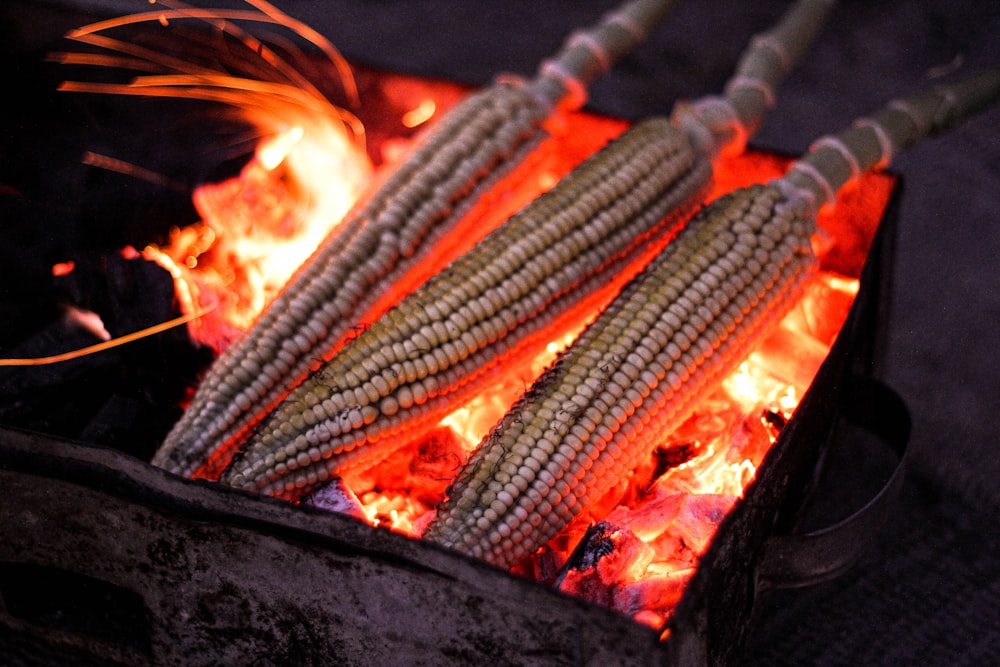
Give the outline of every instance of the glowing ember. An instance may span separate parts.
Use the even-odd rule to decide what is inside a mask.
[[[71,261],[55,263],[52,267],[52,275],[55,277],[60,277],[68,275],[75,269],[75,263]]]
[[[702,402],[688,421],[674,434],[667,434],[651,460],[585,516],[567,528],[517,573],[559,586],[564,591],[610,607],[656,628],[663,627],[717,526],[739,498],[828,353],[858,290],[857,279],[824,269],[813,279],[802,302],[784,319],[779,328],[716,392]],[[510,360],[496,375],[493,389],[477,396],[443,420],[434,434],[401,450],[371,470],[352,474],[332,487],[336,502],[310,501],[413,537],[419,536],[450,481],[474,447],[520,395],[575,335],[554,342],[535,359]],[[214,247],[221,235],[247,234],[244,219],[267,220],[279,230],[314,192],[307,183],[290,184],[287,160],[267,170],[271,151],[303,142],[293,134],[262,148],[238,180],[205,188],[197,197]],[[578,131],[561,135],[531,166],[540,177],[529,179],[536,193],[622,128],[616,120],[610,122],[587,143]],[[723,168],[718,175],[718,189],[730,189],[779,175],[785,166],[782,159],[760,154],[749,166]],[[193,234],[186,242],[187,254],[175,253],[172,263],[186,268],[193,256],[199,269],[221,252],[201,248],[210,239]],[[228,265],[231,272],[272,271],[268,266],[232,256]],[[421,90],[416,102],[397,106],[412,121],[426,104],[426,90]],[[594,548],[607,556],[583,558],[588,566],[573,565],[578,554]],[[221,291],[214,285],[211,293],[222,302],[232,286]],[[596,313],[576,313],[580,328]],[[566,122],[595,123],[595,118],[581,115]],[[402,140],[389,137],[381,144],[399,146]],[[243,241],[233,237],[225,247],[242,245]],[[498,223],[494,210],[485,227]],[[259,205],[264,197],[270,198],[270,206]],[[276,289],[284,278],[271,282]],[[573,157],[559,158],[561,150]],[[204,291],[198,303],[206,305]]]
[[[403,125],[408,128],[414,128],[419,126],[428,121],[433,116],[436,109],[436,104],[433,99],[428,98],[424,98],[418,105],[404,114],[401,120]]]

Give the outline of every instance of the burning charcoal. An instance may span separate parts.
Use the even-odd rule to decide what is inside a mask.
[[[560,576],[565,559],[561,557],[547,545],[534,555],[530,560],[526,562],[524,576],[546,585],[555,586],[556,582]],[[511,570],[516,573],[516,569]]]
[[[761,415],[761,421],[765,424],[775,437],[779,434],[786,424],[787,420],[783,414],[775,408],[770,408],[763,411]]]
[[[725,461],[730,464],[739,466],[747,460],[755,469],[761,462],[780,432],[780,427],[775,426],[778,421],[786,418],[774,408],[752,412],[736,424],[729,435],[729,444],[725,451]],[[769,420],[766,415],[773,415]]]
[[[803,391],[808,387],[820,365],[826,357],[829,347],[802,330],[783,322],[781,327],[763,341],[754,354],[755,361],[767,368],[771,375]]]
[[[393,490],[386,491],[372,491],[360,495],[361,502],[374,525],[388,528],[396,532],[416,536],[422,527],[422,519],[427,515],[432,514],[431,508],[406,493]]]
[[[641,496],[648,492],[654,483],[669,471],[695,457],[701,448],[701,443],[695,440],[685,440],[657,445],[646,461],[640,463],[633,474],[634,480],[628,491],[634,496]],[[630,496],[626,496],[625,502],[630,502]]]
[[[459,437],[449,428],[438,428],[421,441],[418,445],[416,454],[410,462],[409,471],[418,490],[418,495],[434,501],[443,496],[444,490],[468,455]]]
[[[353,491],[346,485],[342,479],[338,478],[323,487],[311,496],[303,500],[303,504],[330,511],[349,515],[364,521],[368,521],[367,515],[360,501]]]
[[[737,500],[734,496],[714,494],[692,494],[683,496],[679,510],[676,515],[650,543],[656,554],[672,561],[687,560],[693,565],[711,539],[718,525]]]
[[[674,519],[680,511],[686,494],[674,493],[651,495],[643,502],[628,506],[621,506],[608,515],[607,520],[613,524],[626,526],[641,539],[648,542],[656,538]]]
[[[347,477],[352,487],[361,495],[374,491],[394,491],[407,494],[428,507],[433,507],[443,494],[446,486],[467,456],[461,441],[450,428],[442,427],[436,429],[420,440],[399,450],[374,468]]]
[[[629,529],[606,521],[597,524],[590,529],[571,556],[557,580],[556,585],[561,590],[598,604],[611,606],[614,598],[614,588],[623,581],[629,581],[639,576],[654,557],[654,552]]]
[[[646,576],[636,581],[624,582],[614,589],[612,607],[621,612],[634,617],[643,612],[655,612],[660,624],[669,617],[680,598],[689,579],[694,572],[695,568],[687,568],[658,575]]]
[[[663,446],[657,447],[653,454],[655,462],[655,466],[653,474],[653,481],[669,469],[682,464],[694,457],[699,447],[698,442],[694,441],[677,442],[669,446]]]
[[[797,329],[828,347],[832,345],[848,315],[858,289],[858,281],[833,275],[823,275],[817,280],[811,283],[807,290],[807,298],[791,313],[788,321]]]

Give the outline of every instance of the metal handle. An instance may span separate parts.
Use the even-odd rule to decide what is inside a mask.
[[[911,420],[904,402],[892,389],[873,379],[863,379],[853,383],[842,399],[841,414],[848,422],[871,433],[898,455],[898,462],[891,475],[878,492],[859,510],[834,525],[806,533],[772,536],[766,543],[758,567],[757,589],[762,590],[808,586],[832,579],[842,574],[855,564],[871,541],[870,537],[878,532],[894,508],[903,484],[905,457],[911,429]]]

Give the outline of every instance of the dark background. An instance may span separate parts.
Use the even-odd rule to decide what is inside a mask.
[[[892,665],[1000,665],[1000,473],[997,326],[1000,321],[1000,109],[993,109],[902,154],[891,168],[903,178],[891,314],[887,322],[889,349],[883,378],[903,396],[912,413],[914,426],[904,500],[882,534],[874,539],[860,567],[835,581],[778,598],[761,626],[748,660],[753,664]],[[127,145],[185,183],[206,179],[226,155],[217,152],[191,167],[190,153],[206,150],[177,138],[206,132],[176,118],[167,136],[159,125],[135,136],[114,125],[115,105],[105,101],[106,116],[50,91],[58,77],[37,61],[46,50],[65,47],[57,38],[81,22],[80,9],[95,18],[146,9],[146,2],[123,0],[62,0],[58,2],[4,2],[0,12],[6,61],[0,148],[5,218],[28,211],[38,226],[0,231],[3,306],[0,343],[9,344],[51,315],[41,305],[24,303],[18,286],[42,283],[71,236],[80,235],[79,218],[63,214],[87,193],[99,192],[109,212],[85,218],[109,247],[192,214],[180,198],[167,199],[143,186],[80,182],[71,164],[51,157],[79,155],[80,146]],[[911,2],[856,0],[839,3],[813,49],[780,91],[779,103],[752,144],[797,155],[816,137],[836,130],[895,96],[910,93],[941,79],[1000,65],[1000,3],[974,0],[927,0]],[[568,31],[593,22],[613,4],[594,0],[505,0],[499,3],[458,0],[275,0],[282,9],[322,32],[350,58],[369,65],[483,85],[499,72],[531,74],[539,60],[553,54]],[[771,24],[787,3],[770,0],[682,0],[647,45],[591,89],[591,110],[632,119],[669,111],[675,99],[719,92],[749,36]],[[25,245],[42,249],[38,257],[19,252]]]

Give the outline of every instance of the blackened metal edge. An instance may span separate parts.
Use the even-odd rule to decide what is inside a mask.
[[[791,529],[816,480],[816,470],[835,430],[843,393],[851,390],[851,378],[879,378],[887,335],[884,325],[890,303],[893,258],[902,178],[897,176],[860,276],[860,288],[845,323],[827,357],[793,415],[766,456],[740,502],[726,516],[688,584],[670,622],[669,664],[687,666],[732,664],[738,661],[753,630],[753,613],[757,587],[757,570],[769,536]]]
[[[256,664],[281,664],[290,659],[300,664],[391,664],[390,656],[414,664],[468,664],[505,656],[516,664],[571,663],[579,657],[607,664],[661,664],[665,650],[655,632],[619,614],[450,551],[369,526],[349,517],[295,506],[280,501],[173,476],[128,455],[18,431],[0,430],[0,478],[6,494],[0,510],[0,561],[33,563],[93,577],[143,594],[150,614],[154,664],[185,664],[206,650],[221,612],[205,613],[205,606],[222,605],[248,625],[218,630],[219,660],[233,647],[252,647]],[[271,549],[289,560],[321,574],[311,601],[285,613],[289,618],[258,619],[275,611],[268,605],[282,581],[252,581],[267,571],[230,554],[242,542],[262,545],[249,551]],[[354,609],[363,620],[373,616],[371,632],[350,626],[330,634],[329,625],[344,617],[342,598],[367,586],[398,602],[398,609],[386,608],[381,623],[378,609]],[[0,647],[34,642],[33,650],[66,639],[28,627],[0,610]],[[119,659],[112,647],[75,639],[56,656]],[[449,624],[422,644],[404,628],[439,614]],[[133,561],[114,564],[101,564],[117,539],[141,544]],[[273,647],[275,634],[293,623],[310,643]],[[152,544],[184,545],[189,552],[146,557]],[[106,537],[108,513],[121,520],[123,537]],[[215,569],[207,584],[187,585],[205,569]],[[87,529],[56,536],[63,525],[85,525]],[[288,592],[307,586],[288,573]],[[452,604],[446,612],[440,599],[421,599],[437,591]],[[135,534],[173,526],[174,535]],[[406,586],[420,592],[404,600]],[[317,611],[317,600],[335,609]],[[356,582],[345,581],[343,571],[350,571]],[[36,525],[50,527],[34,535]]]

